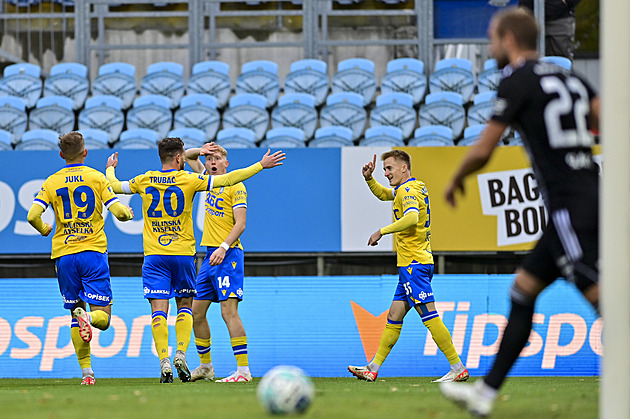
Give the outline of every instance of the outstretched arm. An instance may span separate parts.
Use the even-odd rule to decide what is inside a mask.
[[[388,200],[393,200],[393,193],[391,188],[387,188],[382,185],[375,180],[372,176],[374,170],[376,165],[376,154],[374,154],[373,160],[365,164],[362,169],[362,174],[368,185],[371,191],[378,199],[383,201]]]
[[[391,224],[380,229],[371,235],[368,242],[368,246],[374,246],[378,245],[378,242],[383,235],[388,234],[400,232],[405,230],[417,224],[419,220],[419,216],[418,212],[414,211],[409,211],[408,213],[398,220]]]
[[[269,149],[260,161],[246,168],[235,170],[227,174],[214,176],[210,188],[225,186],[230,186],[243,181],[255,175],[264,169],[267,169],[282,165],[282,161],[286,159],[286,154],[280,151],[271,154]]]
[[[41,206],[35,203],[31,207],[27,215],[27,221],[43,236],[48,236],[51,232],[53,228],[51,224],[45,223],[42,218],[42,215],[45,209]]]
[[[115,169],[118,163],[118,152],[114,152],[108,159],[106,166],[106,176],[111,185],[114,192],[120,194],[133,194],[129,188],[129,181],[122,182],[117,179],[115,173]]]

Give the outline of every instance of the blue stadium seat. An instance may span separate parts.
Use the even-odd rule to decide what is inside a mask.
[[[305,147],[305,135],[303,130],[295,127],[280,127],[278,128],[274,128],[267,131],[265,140],[260,143],[260,148],[301,148]]]
[[[333,148],[354,146],[352,139],[352,132],[349,128],[341,126],[327,126],[316,130],[314,139],[309,142],[308,146],[315,148]]]
[[[79,130],[96,129],[104,131],[108,133],[108,142],[112,144],[117,141],[124,127],[125,117],[122,108],[122,101],[118,96],[104,95],[90,97],[86,102],[84,108],[79,115]]]
[[[401,129],[403,133],[403,140],[410,137],[416,124],[416,112],[413,107],[413,97],[407,93],[397,92],[390,92],[378,96],[376,100],[376,107],[370,113],[369,121],[371,127],[384,126],[395,126]]]
[[[120,136],[120,141],[116,144],[116,148],[127,149],[152,149],[157,148],[157,143],[160,139],[160,137],[156,131],[144,128],[134,128],[122,132]]]
[[[332,92],[353,92],[362,96],[363,102],[363,106],[367,106],[373,99],[376,92],[377,84],[376,76],[374,73],[374,62],[370,60],[361,58],[352,58],[343,60],[338,63],[337,73],[334,74],[332,80]]]
[[[470,100],[475,87],[475,78],[472,69],[472,63],[470,60],[461,58],[442,59],[436,63],[436,70],[429,78],[429,89],[431,93],[443,92],[443,91],[460,93],[465,103]]]
[[[119,97],[122,101],[122,109],[128,109],[132,104],[137,92],[137,85],[135,77],[135,67],[127,63],[116,62],[102,65],[98,71],[98,75],[94,80],[92,84],[92,96],[103,95],[110,95]]]
[[[359,142],[359,146],[375,146],[400,147],[404,146],[402,129],[394,126],[379,126],[377,127],[373,127],[366,130],[364,139]]]
[[[467,127],[464,131],[464,137],[458,142],[457,146],[469,146],[475,144],[480,137],[481,134],[485,128],[487,124],[476,124]]]
[[[418,128],[414,131],[414,138],[411,139],[408,144],[410,146],[454,146],[453,135],[452,131],[449,127],[436,125],[430,125]]]
[[[26,63],[18,63],[6,67],[3,74],[4,78],[0,79],[0,96],[14,96],[24,99],[26,107],[30,108],[34,107],[37,101],[41,97],[43,84],[41,77],[41,68],[37,65]]]
[[[381,79],[381,94],[396,92],[400,92],[410,94],[413,98],[413,104],[414,106],[420,103],[425,95],[427,84],[427,79],[424,73],[424,63],[420,60],[412,58],[401,58],[392,60],[387,63],[387,72]]]
[[[169,137],[177,137],[183,140],[186,149],[193,148],[202,147],[206,140],[205,133],[201,129],[186,127],[181,128],[177,128],[170,131],[167,135]]]
[[[27,127],[28,119],[26,111],[26,105],[24,99],[20,97],[6,96],[0,96],[0,129],[10,132],[12,135],[12,143],[15,144],[22,140],[21,138]]]
[[[89,91],[89,81],[87,77],[88,68],[83,64],[70,62],[71,63],[63,63],[55,65],[51,68],[49,77],[44,80],[44,96],[65,96],[73,99],[73,108],[75,111],[83,107]]]
[[[217,134],[217,138],[216,143],[227,149],[230,148],[256,148],[256,136],[255,132],[248,128],[236,127],[221,129]]]
[[[85,145],[87,149],[109,149],[109,134],[105,131],[98,129],[93,129],[89,128],[87,129],[78,130],[82,135],[84,139]]]
[[[320,106],[325,102],[329,89],[329,79],[327,73],[327,63],[321,60],[311,59],[304,59],[292,63],[290,67],[290,71],[285,78],[284,87],[285,94],[294,93],[302,93],[309,94],[315,97],[315,106]]]
[[[478,81],[478,89],[479,93],[490,91],[496,91],[502,76],[501,70],[498,69],[496,59],[489,59],[484,62],[484,70],[479,74]]]
[[[242,67],[241,72],[236,81],[236,95],[249,93],[263,95],[266,99],[266,107],[270,108],[276,103],[280,90],[280,83],[278,75],[278,66],[275,62],[264,60],[258,60],[245,63]]]
[[[425,104],[420,107],[418,116],[420,126],[435,125],[442,125],[447,126],[453,130],[453,138],[459,137],[462,133],[465,124],[466,116],[465,110],[463,104],[462,96],[458,93],[450,92],[429,93],[425,99]]]
[[[222,109],[227,105],[231,90],[231,81],[229,75],[230,66],[226,63],[219,61],[206,61],[194,64],[192,74],[188,81],[187,88],[187,94],[194,94],[196,93],[213,95],[217,101],[217,108]]]
[[[174,129],[187,127],[201,129],[204,133],[207,141],[214,139],[220,124],[220,115],[217,109],[217,101],[215,97],[208,94],[192,94],[181,97],[180,106],[176,111],[174,115]]]
[[[146,75],[142,79],[140,85],[140,95],[161,95],[170,98],[170,107],[173,108],[177,107],[184,93],[185,85],[183,75],[183,65],[173,62],[158,62],[148,66]]]
[[[127,112],[127,129],[141,128],[145,128],[153,130],[157,132],[159,137],[163,138],[171,128],[173,117],[170,107],[171,101],[169,97],[158,95],[141,96],[134,100],[133,107]]]
[[[240,94],[232,97],[229,102],[229,108],[223,113],[223,128],[230,128],[238,127],[250,129],[255,132],[255,138],[256,142],[260,141],[264,136],[269,124],[269,115],[266,109],[267,100],[264,96],[257,94]]]
[[[0,150],[11,150],[13,149],[12,142],[12,133],[9,132],[2,129],[0,129]]]
[[[59,138],[59,134],[54,131],[46,129],[33,129],[25,132],[21,140],[16,146],[15,150],[59,150],[58,144]]]
[[[357,93],[351,92],[337,92],[329,95],[326,100],[326,104],[322,109],[320,113],[320,123],[321,127],[334,126],[344,126],[352,130],[352,139],[353,141],[360,137],[365,128],[367,120],[367,114],[363,106],[363,97]]]
[[[315,105],[315,97],[309,94],[299,93],[287,94],[279,98],[278,105],[273,110],[271,116],[272,128],[285,127],[295,127],[302,130],[307,139],[312,138],[318,123],[318,114]]]
[[[492,115],[494,105],[496,97],[496,91],[487,91],[476,95],[475,94],[473,105],[468,110],[468,125],[483,124],[487,123]]]
[[[552,63],[557,65],[567,70],[571,70],[572,67],[572,63],[570,59],[565,57],[559,56],[546,56],[540,58],[540,61],[545,62]]]
[[[29,129],[33,130],[40,129],[48,129],[56,132],[60,134],[64,134],[73,131],[75,123],[75,115],[73,109],[73,100],[64,96],[49,96],[41,98],[37,101],[36,108],[30,112],[29,119]]]

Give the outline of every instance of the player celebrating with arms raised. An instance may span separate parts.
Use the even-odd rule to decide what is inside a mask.
[[[165,138],[158,143],[158,151],[162,164],[162,169],[141,174],[128,181],[121,182],[116,179],[114,168],[118,165],[117,152],[109,158],[107,164],[107,176],[115,193],[140,194],[143,204],[144,226],[143,230],[144,260],[142,271],[144,297],[150,301],[152,313],[152,331],[161,366],[161,383],[170,383],[173,379],[168,350],[168,336],[167,315],[170,298],[175,297],[177,308],[176,330],[177,340],[177,350],[173,361],[182,382],[190,381],[191,377],[185,358],[192,331],[192,301],[195,294],[195,243],[192,214],[194,194],[198,191],[211,190],[215,187],[230,186],[249,178],[264,169],[281,165],[286,155],[280,151],[271,154],[268,150],[260,162],[246,168],[234,171],[229,174],[216,176],[200,175],[183,171],[185,163],[184,142],[178,138]],[[214,144],[210,150],[216,151]]]
[[[372,233],[367,245],[376,246],[384,234],[396,233],[395,240],[397,251],[397,264],[399,272],[399,282],[387,318],[387,323],[374,358],[367,366],[349,366],[348,370],[360,380],[375,381],[380,367],[400,336],[404,317],[412,307],[416,309],[436,344],[445,355],[451,365],[451,370],[441,378],[433,382],[466,381],[470,375],[460,359],[452,342],[450,333],[437,313],[431,282],[434,270],[433,258],[430,244],[431,224],[428,192],[423,182],[411,177],[411,158],[406,152],[399,150],[392,150],[381,155],[386,178],[394,189],[384,187],[372,177],[376,164],[376,158],[363,166],[362,173],[372,193],[381,200],[393,200],[393,214],[397,221]]]

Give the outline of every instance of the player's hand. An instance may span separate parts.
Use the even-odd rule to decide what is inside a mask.
[[[112,167],[116,168],[118,163],[118,152],[116,152],[109,156],[109,157],[107,161],[106,168],[111,167]]]
[[[456,200],[455,196],[458,191],[460,192],[462,196],[465,194],[465,191],[463,183],[461,180],[453,179],[448,185],[445,191],[445,199],[452,207],[456,207]]]
[[[269,148],[267,152],[263,157],[260,162],[264,170],[265,169],[272,168],[283,164],[282,161],[286,159],[286,153],[281,151],[277,151],[271,154]]]
[[[213,142],[209,142],[211,143],[206,143],[202,146],[199,154],[202,155],[207,155],[212,154],[219,151],[218,146]]]
[[[376,154],[374,154],[373,161],[369,162],[364,165],[362,169],[362,173],[366,181],[370,180],[372,177],[372,175],[376,165],[376,158],[377,158]]]
[[[221,264],[224,259],[226,252],[226,250],[221,247],[219,247],[212,253],[209,259],[209,264],[212,266],[216,266],[220,264]]]
[[[134,217],[134,213],[132,208],[130,207],[132,206],[127,205],[126,206],[130,212],[131,216],[129,219],[130,220],[132,220]]]
[[[42,233],[42,236],[46,237],[47,236],[52,232],[53,228],[52,224],[44,223],[46,225],[47,229],[48,230],[44,233]]]
[[[368,241],[368,246],[376,246],[378,245],[378,241],[382,238],[382,235],[379,229],[371,235]]]

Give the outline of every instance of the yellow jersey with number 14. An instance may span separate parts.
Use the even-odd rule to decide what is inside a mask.
[[[430,209],[428,193],[427,189],[424,183],[414,178],[412,178],[393,189],[394,198],[393,211],[394,218],[398,220],[410,211],[415,211],[419,213],[419,220],[417,224],[395,234],[395,244],[397,251],[397,266],[407,266],[414,263],[429,264],[434,264],[430,242],[431,232],[430,225],[431,221],[430,216]]]

